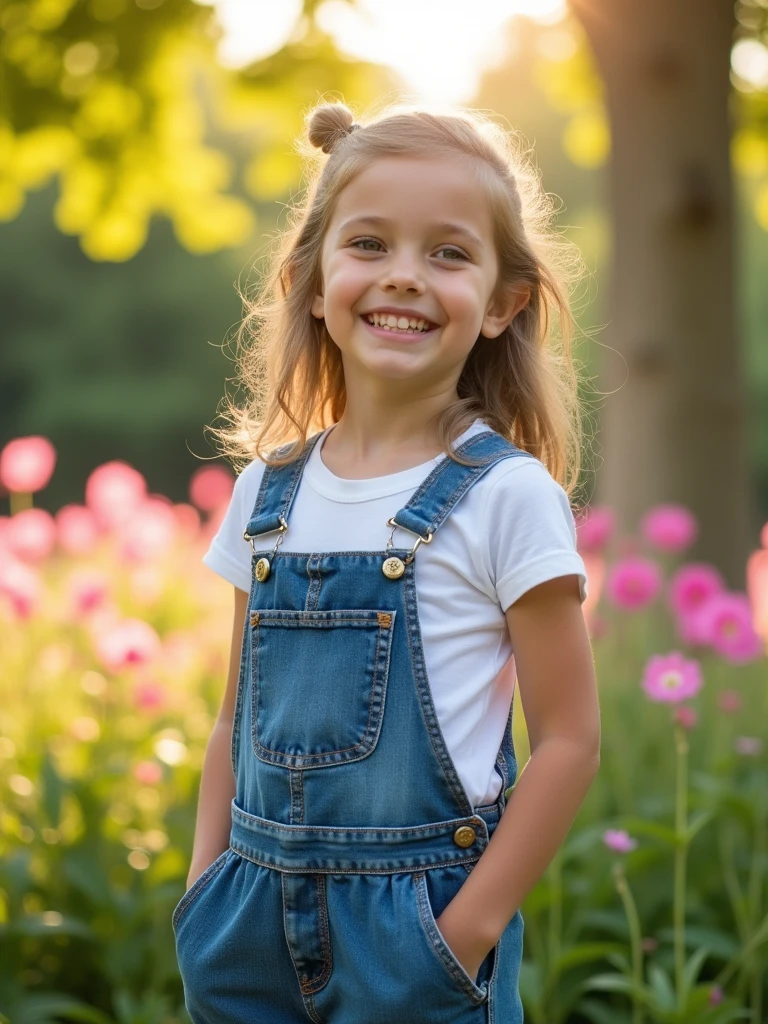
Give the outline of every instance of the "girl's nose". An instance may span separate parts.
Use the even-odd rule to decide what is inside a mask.
[[[423,275],[416,261],[405,258],[391,262],[382,275],[381,284],[382,290],[390,290],[417,293],[422,293],[425,287]]]

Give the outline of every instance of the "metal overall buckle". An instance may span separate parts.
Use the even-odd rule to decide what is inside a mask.
[[[397,524],[392,516],[386,523],[393,528],[385,549],[389,550],[392,547],[395,529],[400,528],[415,535],[417,539],[408,556],[404,560],[395,556],[389,557],[382,563],[382,571],[388,579],[398,579],[404,574],[406,565],[413,561],[417,549],[421,543],[430,543],[435,531],[429,531],[426,537]]]
[[[270,558],[264,557],[260,557],[253,567],[253,575],[259,583],[263,582],[269,577],[271,570],[271,563]],[[282,542],[285,533],[288,529],[288,524],[281,513],[278,517],[280,523],[278,536],[276,540],[275,545],[270,554],[271,558],[275,555],[279,546]],[[255,555],[254,537],[259,535],[250,536],[245,529],[243,533],[243,539],[251,543],[252,553]]]

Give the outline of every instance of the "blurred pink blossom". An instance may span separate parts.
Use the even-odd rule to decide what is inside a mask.
[[[57,533],[57,541],[60,548],[68,554],[76,555],[87,554],[92,552],[98,541],[100,533],[96,518],[93,512],[86,506],[74,504],[68,504],[61,507],[55,515],[55,521]]]
[[[763,748],[763,743],[761,739],[757,737],[741,736],[735,738],[734,745],[735,750],[739,753],[746,756],[759,756]]]
[[[183,503],[173,505],[173,512],[176,520],[177,528],[180,534],[180,539],[191,539],[196,537],[200,529],[201,518],[198,510],[189,504]]]
[[[151,680],[143,680],[136,683],[133,688],[133,695],[136,706],[142,710],[155,710],[163,707],[166,703],[167,699],[165,691],[161,684]]]
[[[209,512],[222,505],[226,505],[230,500],[235,480],[231,471],[221,465],[212,465],[199,468],[192,475],[189,487],[189,496],[193,504],[202,511]]]
[[[97,656],[103,665],[112,672],[118,672],[129,666],[142,664],[152,661],[161,648],[161,641],[153,627],[143,620],[132,618],[127,618],[106,628],[95,639],[94,644]]]
[[[753,622],[755,629],[768,645],[768,550],[760,549],[752,553],[748,558],[746,575],[747,591],[753,615]]]
[[[37,435],[15,438],[6,444],[0,453],[0,482],[8,491],[18,493],[32,493],[43,489],[48,483],[52,475],[56,461],[56,450],[47,438]]]
[[[645,952],[651,952],[657,949],[659,944],[655,938],[651,937],[643,937],[641,941],[641,949]]]
[[[661,572],[656,563],[642,556],[630,555],[613,565],[608,574],[606,585],[606,592],[610,599],[619,607],[630,610],[642,608],[652,602],[659,593],[662,583]]]
[[[636,840],[630,837],[626,830],[619,830],[609,829],[604,831],[603,836],[603,843],[610,849],[616,852],[626,853],[630,852],[636,848],[638,844]]]
[[[85,493],[86,505],[92,510],[100,527],[113,530],[130,520],[138,506],[145,500],[147,488],[145,479],[138,471],[123,461],[116,460],[102,464],[91,473],[86,482]]]
[[[691,512],[683,506],[675,504],[667,504],[654,507],[642,518],[640,525],[641,533],[647,541],[659,550],[678,552],[683,551],[691,545],[698,535],[698,526],[695,518]]]
[[[176,518],[169,502],[152,496],[135,507],[129,519],[121,527],[118,545],[119,556],[123,561],[131,563],[151,561],[164,554],[173,544],[177,528]]]
[[[719,709],[726,713],[733,713],[741,710],[743,704],[741,695],[738,691],[731,689],[724,689],[719,692],[717,698],[717,705]]]
[[[672,575],[669,585],[669,605],[677,615],[684,616],[697,612],[709,597],[724,590],[725,584],[720,572],[708,563],[698,562],[691,562],[682,566]]]
[[[27,620],[40,610],[44,594],[43,585],[37,570],[21,562],[6,553],[0,557],[0,595],[4,595],[8,600],[15,617],[21,620]]]
[[[4,542],[8,550],[23,562],[38,563],[50,555],[55,545],[56,532],[54,519],[48,511],[38,508],[27,508],[12,516],[5,531]]]
[[[696,617],[696,628],[703,641],[708,644],[730,663],[739,664],[756,660],[764,654],[763,643],[753,626],[751,609],[748,598],[744,594],[733,592],[722,592],[712,596],[703,604]]]
[[[768,522],[766,522],[761,529],[760,538],[761,543],[764,548],[768,549]]]
[[[724,993],[721,987],[713,985],[709,993],[708,1004],[711,1006],[717,1006],[724,1000]]]
[[[154,785],[161,781],[163,773],[162,767],[156,761],[144,760],[136,764],[133,769],[133,775],[142,785]]]
[[[71,618],[77,620],[103,605],[109,593],[109,576],[101,570],[96,568],[82,568],[72,571],[66,583]]]
[[[580,552],[585,551],[601,552],[605,549],[613,534],[615,526],[615,520],[613,510],[608,506],[593,506],[588,508],[582,513],[574,516],[577,538],[577,546]]]
[[[680,724],[684,729],[689,730],[693,729],[697,725],[698,717],[696,710],[688,705],[683,705],[676,708],[674,714],[674,721]]]
[[[643,676],[641,685],[651,700],[677,704],[697,695],[703,684],[699,661],[686,659],[679,651],[673,651],[665,655],[655,655],[648,660]]]

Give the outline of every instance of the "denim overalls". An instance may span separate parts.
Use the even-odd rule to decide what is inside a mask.
[[[244,536],[253,547],[249,612],[244,631],[231,749],[236,786],[229,846],[192,885],[174,909],[172,920],[187,1009],[194,1024],[519,1024],[524,1020],[518,985],[524,923],[519,908],[472,980],[443,939],[435,921],[463,884],[496,827],[517,772],[510,719],[495,763],[503,784],[495,804],[472,807],[449,754],[435,712],[424,662],[415,583],[419,544],[440,542],[438,529],[464,494],[500,459],[527,455],[493,430],[469,437],[457,450],[484,461],[477,468],[442,459],[389,524],[416,534],[414,548],[298,554],[278,550],[307,457],[321,434],[309,438],[299,460],[281,468],[267,468]],[[251,538],[280,530],[274,548],[257,549]]]

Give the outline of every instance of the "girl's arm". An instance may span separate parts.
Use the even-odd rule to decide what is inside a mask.
[[[221,709],[207,745],[201,777],[194,844],[187,884],[188,889],[202,873],[228,846],[231,827],[231,801],[235,795],[235,781],[231,764],[231,744],[233,720],[240,666],[241,651],[249,593],[234,587],[234,614],[227,686]]]
[[[440,916],[437,923],[448,945],[474,979],[483,960],[561,846],[600,766],[600,718],[592,651],[581,608],[577,575],[557,577],[530,589],[506,611],[532,755],[520,775],[489,844],[455,897]]]

